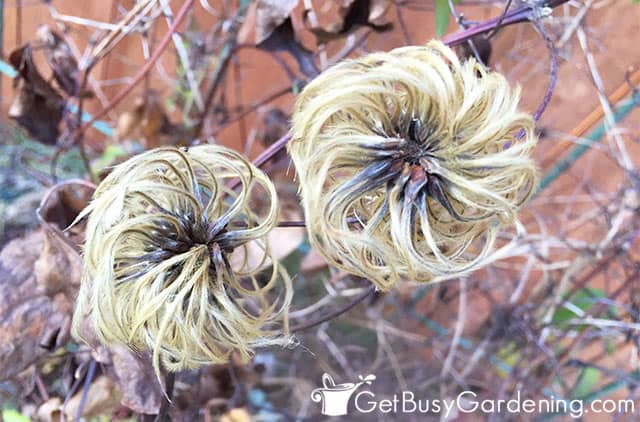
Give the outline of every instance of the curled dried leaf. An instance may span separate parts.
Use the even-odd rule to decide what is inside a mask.
[[[384,23],[384,17],[390,5],[390,0],[348,0],[339,2],[338,14],[342,19],[330,28],[324,28],[312,26],[309,21],[308,16],[310,11],[306,10],[304,14],[305,21],[308,28],[316,37],[318,44],[323,44],[334,39],[340,38],[349,34],[359,27],[366,26],[377,32],[385,32],[393,29],[393,24],[388,22]]]
[[[43,48],[47,61],[53,72],[53,75],[61,90],[71,97],[75,97],[80,95],[81,73],[76,60],[69,45],[59,33],[53,30],[47,25],[41,25],[38,29],[36,35],[39,42],[39,47]],[[92,93],[82,93],[83,96],[90,96]]]
[[[257,47],[264,50],[273,52],[278,51],[288,51],[296,60],[301,72],[307,76],[312,77],[319,72],[314,60],[314,54],[303,46],[297,39],[294,30],[291,18],[289,16],[271,32],[268,37],[257,43]]]
[[[34,139],[45,144],[52,145],[56,143],[59,135],[59,125],[63,115],[65,103],[62,97],[41,75],[33,61],[31,45],[26,45],[13,51],[9,57],[9,61],[13,67],[17,69],[19,73],[14,82],[14,87],[16,94],[9,110],[9,116],[25,128]]]
[[[117,122],[115,134],[116,140],[123,140],[132,135],[139,136],[142,140],[145,147],[149,149],[158,147],[163,144],[172,143],[176,140],[172,138],[176,133],[176,128],[171,122],[162,103],[161,96],[155,91],[149,90],[142,96],[135,99],[133,103],[133,109],[120,115]]]
[[[0,288],[3,292],[3,299],[0,303],[0,380],[12,378],[50,352],[42,344],[52,339],[54,344],[59,345],[60,341],[57,337],[64,336],[63,329],[72,310],[72,305],[68,296],[60,293],[49,293],[46,285],[38,283],[34,269],[35,263],[40,259],[44,241],[44,236],[40,230],[21,238],[15,239],[7,244],[0,253]],[[48,268],[51,273],[57,268]]]
[[[256,37],[255,42],[259,45],[268,39],[290,16],[292,12],[300,0],[258,0],[256,8]]]

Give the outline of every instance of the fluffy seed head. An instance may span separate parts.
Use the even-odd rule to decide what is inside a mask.
[[[290,281],[285,272],[271,256],[266,236],[277,220],[277,204],[275,188],[267,176],[234,151],[219,146],[203,145],[188,149],[162,148],[143,153],[116,167],[100,185],[81,217],[88,215],[84,255],[85,271],[74,317],[74,332],[78,336],[82,320],[88,316],[99,340],[106,345],[124,344],[137,351],[151,350],[156,371],[162,366],[171,372],[201,365],[227,362],[233,350],[245,359],[250,356],[254,347],[286,343],[286,339],[276,327],[278,320],[283,319],[284,333],[288,332],[286,310],[291,299]],[[240,180],[240,189],[230,189],[230,183]],[[279,297],[274,290],[277,286],[281,291]]]
[[[288,148],[296,168],[311,244],[332,264],[347,271],[370,279],[381,288],[387,288],[401,279],[424,281],[463,275],[479,267],[492,249],[499,230],[515,222],[518,210],[531,195],[536,183],[536,167],[529,155],[537,142],[531,116],[518,110],[519,89],[511,87],[501,74],[487,71],[473,60],[461,63],[452,50],[440,42],[433,41],[424,46],[406,47],[342,62],[324,72],[307,86],[298,97],[293,117],[293,136]]]

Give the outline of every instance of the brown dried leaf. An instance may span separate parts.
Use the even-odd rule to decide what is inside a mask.
[[[271,258],[280,261],[296,250],[304,240],[306,232],[305,227],[275,227],[269,233],[267,242],[270,246]],[[233,266],[241,266],[244,261],[248,262],[249,268],[254,268],[258,267],[265,268],[273,264],[269,259],[263,261],[265,254],[262,242],[252,241],[245,244],[244,248],[238,248],[232,253],[230,261]],[[280,217],[282,221],[299,221],[303,218],[298,207],[288,207],[284,202],[281,206]]]
[[[36,420],[43,422],[56,422],[60,421],[62,402],[61,398],[57,397],[53,397],[46,401],[37,408],[36,415]]]
[[[256,17],[256,44],[260,44],[269,38],[276,29],[283,24],[297,5],[300,0],[259,0],[257,4]]]
[[[253,420],[250,413],[244,408],[235,408],[230,410],[224,414],[220,418],[220,422],[250,422]]]
[[[307,76],[311,77],[316,75],[318,71],[314,61],[314,56],[312,52],[307,49],[297,40],[290,15],[293,10],[298,4],[298,0],[260,0],[257,6],[256,15],[256,36],[255,41],[258,48],[271,52],[280,51],[287,51],[295,58],[298,63],[301,72]]]
[[[38,212],[40,218],[45,222],[49,224],[53,224],[61,230],[65,229],[72,224],[80,212],[85,208],[94,192],[95,186],[87,182],[76,180],[70,180],[53,186],[46,192],[42,199]]]
[[[146,149],[155,148],[165,143],[162,139],[167,135],[171,136],[175,134],[176,129],[169,119],[163,105],[160,97],[156,91],[149,90],[142,96],[135,99],[133,109],[121,114],[116,125],[115,138],[120,141],[125,139],[132,134],[138,134],[144,142]]]
[[[9,110],[9,116],[27,130],[34,139],[42,143],[50,145],[55,144],[59,135],[59,124],[62,118],[65,103],[62,97],[40,74],[33,61],[31,48],[28,44],[10,53],[9,62],[20,72],[14,82],[16,94]]]
[[[118,378],[117,384],[122,392],[123,396],[121,404],[133,410],[138,413],[149,414],[157,414],[163,399],[163,394],[152,366],[150,359],[143,359],[137,356],[124,347],[116,347],[112,349],[112,359],[115,371]]]
[[[377,32],[385,32],[390,30],[394,27],[392,23],[383,23],[384,17],[391,3],[390,0],[342,0],[339,5],[339,14],[342,18],[342,21],[337,23],[330,28],[323,28],[311,26],[308,19],[309,10],[306,10],[303,16],[308,28],[316,37],[318,44],[323,44],[329,41],[346,36],[359,27],[366,26]]]
[[[135,109],[123,113],[119,115],[116,125],[115,136],[116,140],[121,141],[125,139],[130,135],[137,129],[141,122],[142,118],[142,109]]]
[[[50,337],[52,332],[60,332],[62,327],[67,326],[74,305],[65,294],[57,294],[52,297],[46,296],[46,286],[37,283],[34,271],[34,266],[40,255],[44,242],[44,236],[40,230],[22,238],[16,239],[7,244],[0,253],[0,289],[3,293],[3,299],[0,303],[0,379],[12,378],[49,352],[40,345],[45,337]]]
[[[100,376],[90,386],[86,396],[86,402],[81,414],[82,418],[93,418],[106,415],[111,415],[119,408],[122,394],[118,389],[114,381],[105,376]],[[75,420],[82,400],[83,391],[79,391],[66,404],[64,411],[67,420]]]
[[[62,36],[46,25],[41,25],[38,29],[36,35],[38,40],[46,55],[47,61],[53,72],[53,76],[61,89],[70,96],[75,97],[80,95],[80,72],[77,61],[74,56],[69,46]]]
[[[318,271],[324,270],[328,267],[328,263],[326,261],[315,249],[311,249],[307,255],[303,259],[300,266],[300,272],[306,275],[312,274]]]
[[[73,251],[79,252],[84,236],[81,223],[71,226],[78,215],[85,207],[88,203],[95,189],[95,185],[85,181],[79,180],[71,180],[59,183],[53,186],[45,193],[37,210],[37,215],[41,224],[48,233],[52,235],[67,246],[71,253]]]
[[[80,255],[66,243],[59,238],[57,234],[45,229],[44,244],[39,258],[35,263],[33,268],[37,283],[45,287],[45,292],[49,295],[53,295],[60,292],[66,293],[69,297],[74,297],[76,292],[79,287],[82,274],[82,261]]]
[[[391,5],[391,0],[371,0],[370,5],[369,17],[368,21],[373,24],[378,25],[385,26],[384,20],[386,14],[388,10]]]

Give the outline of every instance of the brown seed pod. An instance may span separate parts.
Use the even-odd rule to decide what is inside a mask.
[[[278,205],[275,188],[267,176],[237,153],[221,146],[203,145],[187,149],[161,148],[141,154],[116,167],[96,190],[92,201],[79,218],[89,215],[84,250],[85,271],[74,317],[74,334],[79,335],[81,321],[89,316],[99,340],[106,345],[124,344],[135,350],[152,350],[154,366],[159,373],[160,364],[170,372],[202,365],[227,362],[232,351],[247,359],[255,347],[287,343],[288,324],[286,315],[292,294],[290,279],[276,260],[272,259],[266,235],[276,225]],[[266,203],[266,212],[257,212],[256,200]],[[231,182],[240,180],[240,189],[230,189]]]
[[[466,274],[481,266],[493,248],[497,233],[504,227],[515,223],[518,210],[532,194],[536,184],[537,170],[530,155],[537,141],[531,116],[518,110],[519,88],[512,88],[501,74],[487,71],[472,59],[461,63],[453,51],[440,42],[433,41],[424,46],[406,47],[342,62],[324,72],[307,86],[298,97],[293,118],[292,140],[288,148],[297,171],[311,244],[332,264],[348,272],[369,278],[381,288],[388,288],[402,278],[423,282]]]

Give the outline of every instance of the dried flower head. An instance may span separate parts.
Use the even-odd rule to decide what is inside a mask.
[[[124,344],[137,351],[151,349],[156,372],[163,365],[169,372],[208,364],[227,362],[233,350],[246,360],[254,347],[285,343],[287,339],[276,326],[282,318],[285,334],[288,330],[286,311],[292,296],[290,280],[281,266],[271,256],[266,236],[276,223],[278,206],[274,186],[267,176],[237,153],[221,146],[204,145],[187,149],[161,148],[141,154],[116,167],[96,190],[92,201],[79,218],[89,214],[84,251],[85,272],[74,317],[74,333],[79,336],[81,322],[88,315],[94,326],[98,340],[107,345]],[[258,201],[266,204],[264,213],[258,213]],[[230,184],[240,181],[240,189],[230,189]],[[282,285],[280,296],[271,290]]]
[[[424,46],[399,48],[387,53],[375,53],[356,60],[345,61],[327,70],[308,85],[298,97],[293,119],[293,131],[289,152],[296,166],[311,244],[332,264],[347,271],[370,279],[381,288],[387,288],[402,278],[421,281],[462,275],[478,268],[494,246],[496,236],[501,228],[515,222],[517,210],[531,195],[536,182],[536,168],[530,154],[536,143],[533,120],[528,114],[518,111],[519,89],[513,89],[502,75],[487,71],[473,60],[461,63],[452,50],[440,42],[433,41]]]

